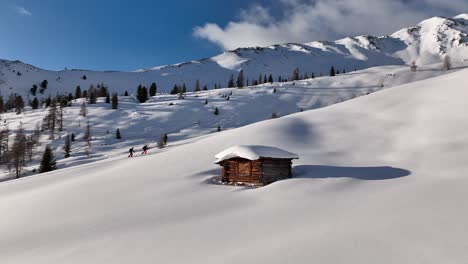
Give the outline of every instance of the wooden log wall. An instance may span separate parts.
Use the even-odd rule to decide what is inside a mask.
[[[290,178],[292,177],[291,168],[292,163],[290,159],[262,159],[254,161],[250,161],[245,159],[235,158],[234,159],[226,160],[221,164],[223,168],[222,173],[222,181],[228,183],[234,183],[238,182],[263,185],[271,183],[280,180]]]

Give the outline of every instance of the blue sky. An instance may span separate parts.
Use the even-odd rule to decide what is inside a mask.
[[[467,11],[468,5],[464,0],[345,0],[225,0],[173,0],[169,1],[129,0],[0,0],[0,58],[14,60],[18,59],[42,68],[60,70],[66,67],[99,70],[129,70],[169,64],[213,56],[227,49],[232,49],[242,46],[266,45],[285,42],[303,42],[315,40],[332,40],[340,37],[361,34],[387,34],[433,15],[451,16]]]
[[[140,68],[174,63],[211,56],[223,51],[220,47],[193,36],[193,28],[208,21],[224,24],[238,13],[239,9],[249,5],[249,0],[233,1],[205,0],[201,1],[184,0],[158,1],[126,0],[122,1],[106,0],[83,0],[77,1],[47,0],[14,1],[0,0],[0,58],[13,60],[18,59],[46,69],[80,68],[104,70],[134,70]],[[25,9],[31,14],[23,14]]]

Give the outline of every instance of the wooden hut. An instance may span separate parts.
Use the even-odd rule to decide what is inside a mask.
[[[216,155],[216,164],[222,165],[222,182],[226,183],[241,184],[247,184],[263,186],[279,180],[292,178],[292,159],[298,159],[297,155],[278,148],[266,146],[235,146],[221,152]]]

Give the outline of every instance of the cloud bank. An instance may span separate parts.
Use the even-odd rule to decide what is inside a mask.
[[[231,50],[240,47],[267,46],[268,45],[289,42],[307,42],[315,40],[333,40],[347,36],[352,36],[364,34],[381,35],[389,34],[401,28],[415,24],[426,18],[434,16],[452,16],[468,11],[468,2],[463,0],[334,0],[275,0],[279,10],[273,10],[269,7],[256,4],[247,9],[241,10],[238,20],[229,22],[225,27],[212,23],[207,23],[202,26],[195,27],[193,32],[194,36],[214,43],[226,50]]]
[[[24,16],[32,16],[32,13],[28,10],[25,8],[21,6],[15,6],[15,8],[18,14]]]

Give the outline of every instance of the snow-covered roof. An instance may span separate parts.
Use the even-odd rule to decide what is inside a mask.
[[[254,145],[236,145],[225,150],[215,155],[216,160],[215,163],[218,163],[225,160],[238,157],[238,158],[242,158],[250,160],[256,160],[260,158],[266,158],[289,159],[299,159],[298,155],[275,147]]]

